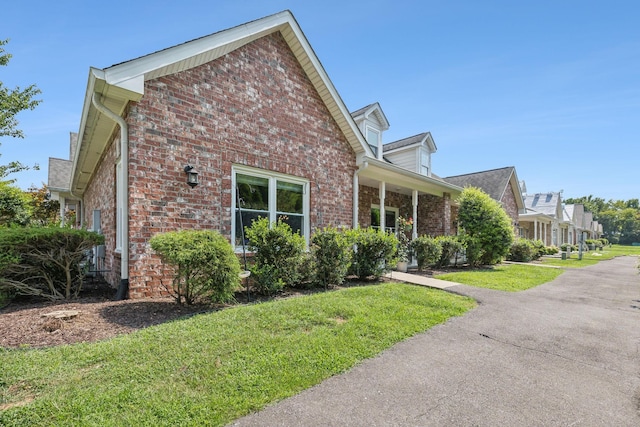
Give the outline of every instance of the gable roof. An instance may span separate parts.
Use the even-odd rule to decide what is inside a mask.
[[[280,32],[334,119],[357,155],[373,156],[372,152],[292,14],[288,10],[225,30],[102,69],[90,68],[79,132],[78,146],[74,157],[70,190],[79,195],[83,193],[116,126],[115,122],[95,107],[92,100],[95,93],[101,103],[118,116],[123,116],[129,101],[139,101],[144,94],[144,82],[153,79],[187,70],[209,62],[269,34]]]
[[[514,166],[501,168],[448,177],[442,178],[447,182],[451,183],[460,187],[474,187],[479,188],[489,195],[494,200],[501,202],[504,195],[508,188],[511,187],[516,197],[516,203],[519,210],[523,210],[525,206]]]
[[[375,102],[357,110],[353,112],[351,112],[351,116],[356,122],[363,119],[368,119],[372,114],[381,126],[381,130],[388,130],[390,126],[389,122],[380,105],[378,102]]]
[[[424,132],[419,134],[396,141],[389,143],[383,145],[383,151],[386,153],[403,148],[410,147],[416,145],[425,145],[429,148],[431,152],[435,152],[437,148],[430,132]]]

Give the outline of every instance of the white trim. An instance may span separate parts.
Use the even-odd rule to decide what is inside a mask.
[[[382,159],[383,152],[382,142],[381,144],[382,138],[382,134],[381,130],[366,123],[365,128],[365,138],[369,146],[376,146],[376,158]],[[373,145],[369,138],[369,132],[375,133],[377,141]]]
[[[237,251],[242,251],[242,246],[235,247],[236,213],[237,203],[236,186],[236,176],[238,173],[262,178],[269,180],[269,221],[273,222],[277,220],[278,214],[276,207],[276,202],[277,180],[284,181],[304,186],[303,187],[303,236],[308,247],[311,232],[310,234],[310,188],[308,179],[293,176],[271,171],[240,165],[232,165],[232,171],[231,176],[232,180],[231,225],[231,242]]]

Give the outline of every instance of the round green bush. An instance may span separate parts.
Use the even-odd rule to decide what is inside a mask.
[[[528,262],[534,259],[534,257],[537,253],[536,249],[531,241],[526,239],[518,238],[512,243],[509,252],[507,256],[507,260],[511,261],[520,262]]]
[[[172,267],[174,272],[171,285],[166,287],[179,304],[192,304],[205,300],[216,302],[226,302],[232,300],[235,290],[240,286],[240,263],[230,244],[219,232],[211,230],[182,230],[155,235],[150,241],[152,249],[158,253],[162,261]]]
[[[349,272],[357,276],[362,280],[372,277],[375,279],[379,278],[383,273],[396,265],[397,261],[397,254],[398,240],[395,235],[386,233],[372,228],[358,228],[347,231],[350,242],[353,246],[353,255],[351,267]]]
[[[410,245],[411,249],[416,257],[418,268],[420,271],[426,266],[431,266],[436,264],[440,260],[442,253],[442,246],[438,240],[429,236],[420,236],[412,241]]]

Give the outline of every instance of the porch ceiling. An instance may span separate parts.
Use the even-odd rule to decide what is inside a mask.
[[[367,166],[359,173],[359,184],[367,186],[377,188],[381,182],[386,182],[386,190],[407,195],[411,195],[413,190],[417,190],[419,194],[428,194],[443,197],[443,193],[450,193],[452,202],[459,196],[463,189],[435,178],[422,175],[400,168],[391,164],[374,159],[366,159]]]

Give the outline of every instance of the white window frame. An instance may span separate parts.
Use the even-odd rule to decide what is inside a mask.
[[[381,150],[382,148],[380,143],[381,139],[381,131],[372,126],[366,125],[365,129],[365,133],[367,142],[370,146],[375,147],[374,154],[378,157],[376,158],[381,158],[382,155]],[[376,140],[374,144],[369,138],[369,134],[370,132],[376,135]]]
[[[424,149],[420,149],[418,161],[418,169],[422,175],[429,176],[430,176],[430,156],[429,152]],[[423,157],[426,157],[426,165],[423,161]],[[426,168],[426,173],[425,171]]]
[[[385,231],[391,231],[394,233],[397,231],[399,214],[399,208],[393,207],[385,206],[384,210],[386,215],[386,212],[394,212],[395,214],[395,222],[391,228],[387,225],[385,220]],[[375,209],[381,210],[380,209],[380,205],[378,204],[372,204],[370,210]]]
[[[309,181],[306,179],[256,168],[253,168],[241,165],[232,165],[232,191],[231,214],[231,241],[235,248],[235,252],[241,252],[243,249],[242,245],[235,247],[236,237],[236,220],[237,194],[236,175],[241,174],[267,179],[269,183],[269,207],[268,209],[270,222],[274,222],[278,219],[277,204],[277,182],[278,180],[300,185],[303,187],[303,210],[302,214],[303,218],[303,231],[302,233],[308,248],[310,235],[310,200]],[[247,226],[250,224],[243,224]]]
[[[120,158],[116,163],[115,177],[116,197],[116,210],[115,214],[116,218],[116,243],[115,252],[122,253],[123,238],[124,212],[123,213],[124,199],[124,189],[121,181],[122,177],[122,159]]]

